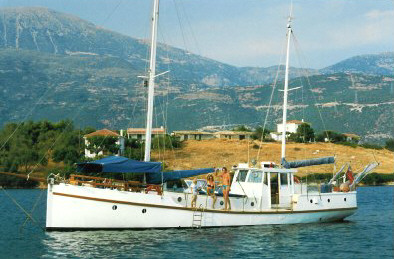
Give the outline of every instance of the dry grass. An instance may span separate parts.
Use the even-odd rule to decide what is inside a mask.
[[[248,161],[248,156],[250,159],[255,159],[259,162],[264,161],[273,161],[278,164],[280,159],[281,143],[261,143],[257,141],[237,140],[217,139],[200,141],[190,140],[183,143],[183,148],[175,150],[167,150],[163,157],[163,152],[159,152],[155,151],[151,156],[156,160],[164,161],[169,168],[174,170],[183,169],[190,169],[212,167],[221,167],[225,166],[228,168],[239,163],[244,163]],[[377,150],[361,148],[361,147],[354,148],[346,146],[324,143],[307,144],[293,143],[287,144],[286,155],[288,161],[311,158],[336,155],[337,159],[336,164],[338,168],[346,162],[351,162],[352,167],[354,172],[359,172],[367,163],[377,160],[381,165],[374,171],[378,173],[394,173],[394,153],[387,150]],[[299,168],[299,175],[304,175],[308,173],[333,173],[333,165],[318,166]],[[258,147],[261,144],[260,154]]]

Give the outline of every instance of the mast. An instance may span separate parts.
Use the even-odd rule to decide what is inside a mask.
[[[150,59],[150,63],[148,79],[148,95],[147,118],[146,125],[145,148],[145,152],[144,161],[146,162],[150,161],[151,141],[152,130],[153,112],[154,93],[155,79],[156,57],[157,30],[157,26],[159,11],[159,0],[153,0],[152,26],[151,29],[151,40]]]
[[[284,93],[283,108],[282,129],[282,139],[281,154],[281,158],[282,162],[285,158],[286,134],[287,114],[287,110],[288,90],[288,83],[289,77],[288,79],[289,69],[289,61],[290,45],[290,41],[292,32],[291,23],[291,15],[292,11],[290,11],[290,14],[288,19],[287,30],[287,48],[286,61],[285,78]]]

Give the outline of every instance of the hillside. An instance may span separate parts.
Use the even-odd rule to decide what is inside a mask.
[[[0,48],[8,48],[38,51],[52,54],[82,57],[83,56],[107,57],[118,58],[131,64],[130,73],[144,74],[147,60],[147,42],[104,29],[77,17],[45,8],[31,7],[20,7],[16,8],[0,8]],[[239,68],[197,55],[163,44],[158,44],[158,71],[165,71],[169,69],[176,71],[179,86],[183,88],[215,86],[229,86],[247,84],[254,84],[271,81],[272,74],[270,69]],[[252,70],[254,77],[250,77],[245,81],[241,74]],[[292,77],[298,74],[292,72]]]
[[[186,169],[210,167],[221,167],[225,166],[229,168],[240,163],[248,162],[248,152],[250,158],[259,161],[273,161],[279,164],[281,145],[280,143],[263,143],[261,147],[260,155],[257,160],[259,149],[252,147],[261,142],[249,142],[245,140],[240,141],[238,140],[217,139],[213,140],[196,141],[190,140],[186,141],[183,148],[175,150],[166,151],[164,157],[162,153],[155,152],[152,157],[157,160],[164,161],[168,167],[175,170]],[[359,147],[355,148],[341,145],[322,143],[311,144],[289,143],[287,146],[287,160],[290,161],[298,159],[303,159],[336,155],[338,169],[343,164],[350,161],[354,172],[358,172],[368,163],[375,161],[374,156],[381,165],[374,171],[378,173],[394,173],[394,153],[387,150],[379,150],[367,149]],[[311,173],[333,173],[333,165],[322,165],[309,167],[299,168],[299,175],[303,175]]]
[[[361,73],[377,75],[385,75],[392,76],[394,73],[394,52],[387,52],[387,53],[363,55],[352,57],[344,60],[326,68],[320,70],[321,73],[338,73],[342,72],[353,73]]]
[[[145,119],[146,90],[137,76],[145,73],[147,46],[145,42],[104,29],[77,17],[42,8],[2,8],[0,12],[0,94],[0,126],[11,121],[20,121],[30,119],[48,119],[55,121],[66,118],[74,120],[76,125],[114,128],[143,127]],[[156,92],[154,126],[166,125],[169,130],[195,129],[210,125],[224,125],[245,124],[251,126],[261,125],[266,115],[272,88],[271,82],[275,76],[276,68],[239,68],[189,53],[183,50],[160,44],[158,52],[158,72],[170,70],[169,74],[158,78]],[[291,68],[291,87],[303,86],[300,90],[290,92],[289,119],[306,119],[317,132],[326,129],[344,132],[351,132],[363,136],[363,141],[380,141],[393,136],[393,76],[373,75],[358,70],[352,75],[353,83],[349,75],[340,71],[340,67],[349,67],[353,64],[351,59],[343,65],[323,74],[316,70],[309,69],[310,78],[298,77],[301,69]],[[275,91],[267,127],[273,130],[281,115],[281,89],[284,82],[279,82]],[[369,62],[371,72],[373,67],[382,67],[383,62]],[[363,60],[363,56],[356,59]]]

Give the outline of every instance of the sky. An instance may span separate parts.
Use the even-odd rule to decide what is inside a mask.
[[[290,6],[290,0],[160,0],[159,41],[222,62],[237,66],[254,66],[265,67],[285,62],[283,56],[286,37],[286,27]],[[293,28],[296,44],[292,45],[292,54],[290,62],[293,66],[316,68],[322,68],[356,55],[381,53],[394,50],[394,0],[293,0]],[[0,7],[19,6],[40,6],[75,15],[103,27],[135,38],[144,39],[149,37],[152,0],[0,0]]]

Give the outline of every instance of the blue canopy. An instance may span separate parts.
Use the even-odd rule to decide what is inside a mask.
[[[99,160],[77,164],[77,171],[85,173],[89,172],[100,173],[98,172],[111,173],[161,173],[161,162],[145,162],[129,159],[125,157],[119,156],[110,156]]]
[[[153,184],[158,184],[162,182],[165,182],[174,180],[178,180],[184,178],[205,174],[212,172],[214,172],[214,168],[202,168],[204,169],[187,170],[183,170],[168,172],[164,172],[160,174],[153,174],[147,175],[147,182]]]
[[[306,160],[299,160],[288,162],[284,157],[281,162],[282,166],[288,169],[290,168],[294,168],[310,166],[317,165],[327,164],[331,164],[335,162],[335,158],[333,157],[325,157],[321,158],[318,158]]]
[[[214,171],[214,168],[208,168],[192,170],[184,170],[169,172],[162,172],[160,162],[145,162],[129,159],[125,157],[117,156],[110,156],[99,160],[77,164],[77,171],[83,173],[147,173],[146,178],[147,183],[154,184],[185,178],[208,173]]]

